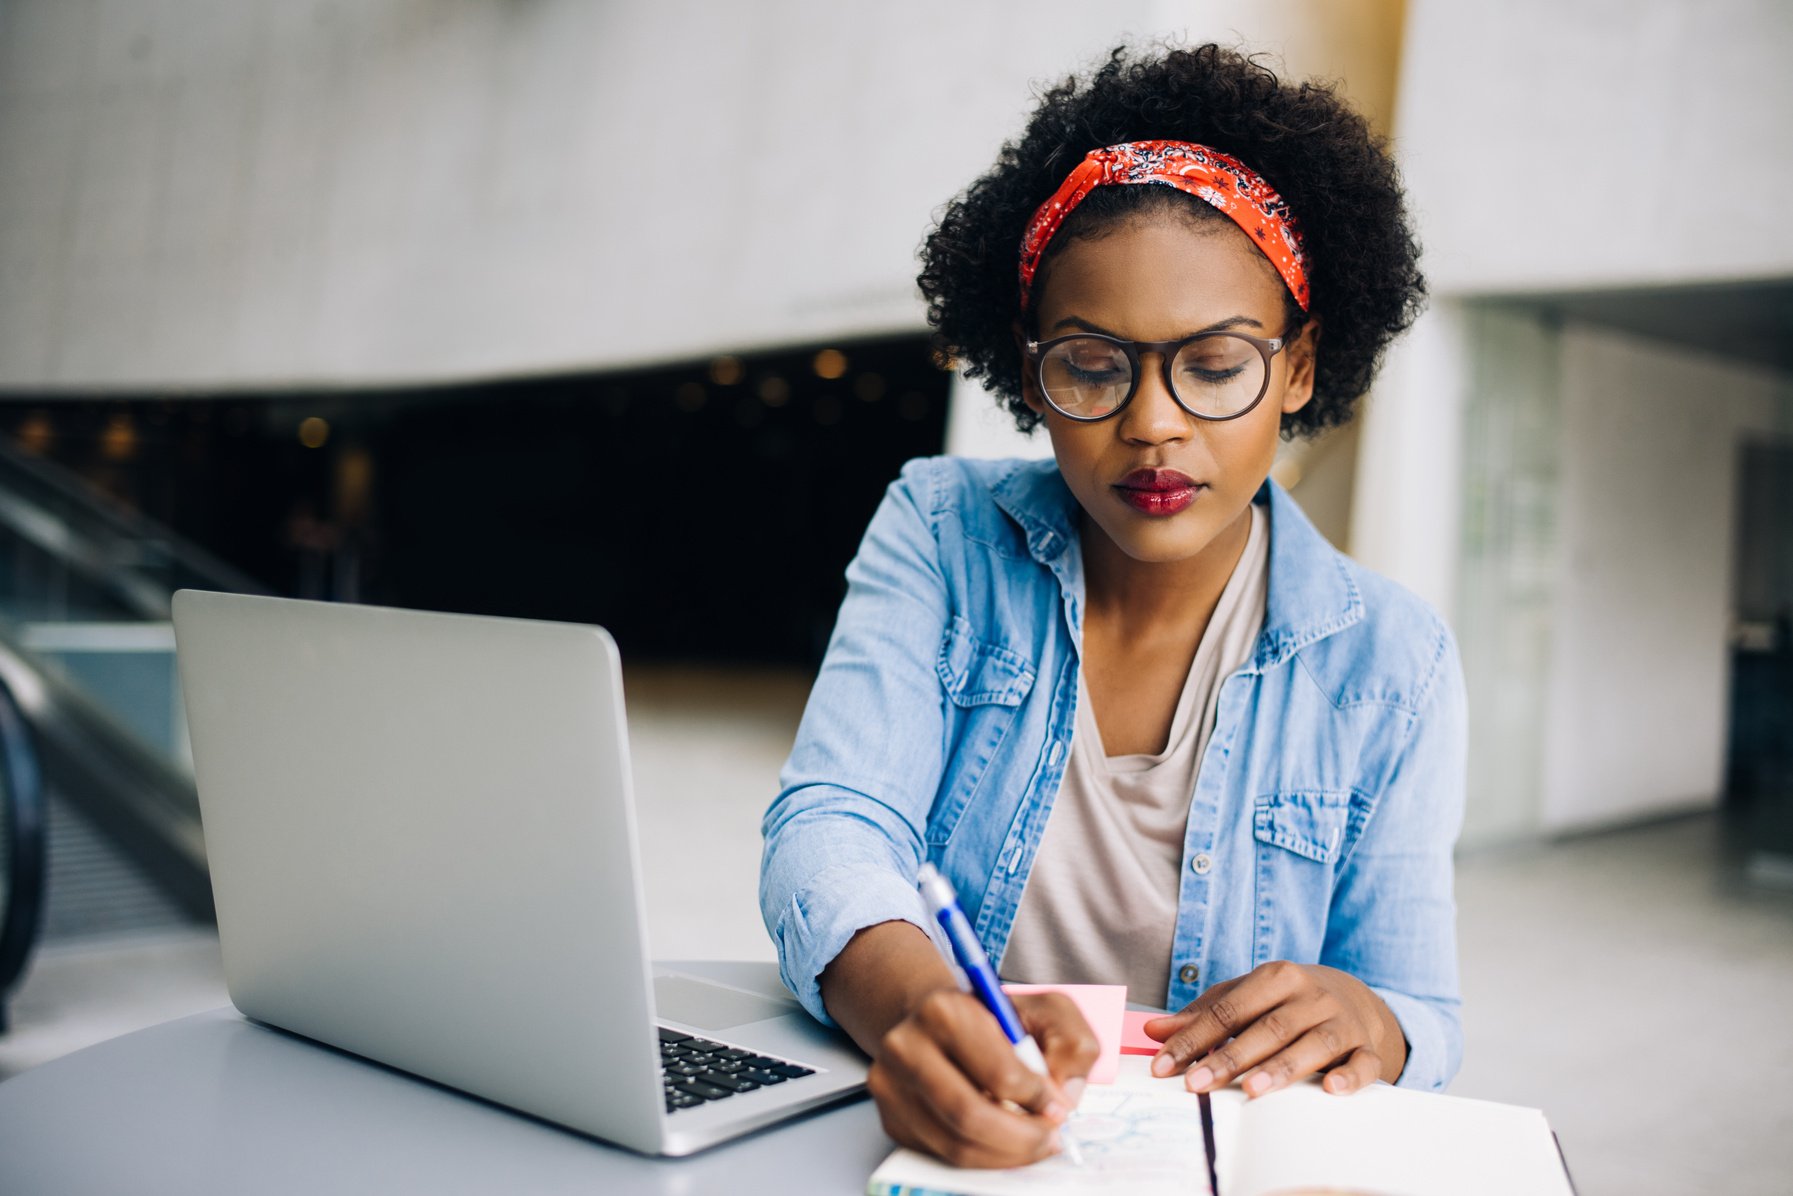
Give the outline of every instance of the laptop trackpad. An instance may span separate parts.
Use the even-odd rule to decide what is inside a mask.
[[[653,984],[657,1016],[663,1020],[679,1022],[705,1030],[719,1032],[733,1027],[801,1011],[801,1006],[792,1001],[765,996],[680,975],[654,976]]]

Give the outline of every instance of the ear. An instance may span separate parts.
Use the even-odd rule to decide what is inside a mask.
[[[1024,350],[1028,338],[1020,320],[1016,320],[1011,326],[1019,366],[1022,399],[1028,408],[1042,417],[1047,413],[1047,407],[1039,391],[1037,374],[1029,366]]]
[[[1291,343],[1284,350],[1288,373],[1281,404],[1281,411],[1286,415],[1303,408],[1312,399],[1321,326],[1319,319],[1310,317]]]

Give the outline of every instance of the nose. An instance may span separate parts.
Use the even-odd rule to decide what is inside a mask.
[[[1163,353],[1147,352],[1140,355],[1141,374],[1134,396],[1118,417],[1118,435],[1131,442],[1141,444],[1177,443],[1186,440],[1192,435],[1194,419],[1178,403],[1168,388]]]

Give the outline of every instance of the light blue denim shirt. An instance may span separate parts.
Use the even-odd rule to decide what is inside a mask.
[[[913,460],[888,490],[847,573],[849,588],[775,799],[765,817],[760,903],[789,987],[826,1023],[817,977],[859,929],[898,918],[928,929],[914,881],[924,857],[948,876],[992,958],[1000,960],[1070,752],[1085,596],[1076,504],[1052,461]],[[1277,959],[1334,966],[1363,980],[1390,1006],[1410,1045],[1400,1085],[1439,1091],[1456,1072],[1462,1054],[1451,869],[1465,786],[1465,698],[1455,640],[1424,602],[1333,550],[1280,487],[1267,483],[1271,541],[1266,619],[1249,662],[1225,679],[1189,809],[1167,1007],[1177,1010],[1210,986]]]

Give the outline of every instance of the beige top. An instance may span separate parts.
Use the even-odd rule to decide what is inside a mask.
[[[1266,613],[1269,535],[1267,512],[1254,504],[1246,546],[1201,639],[1174,714],[1164,753],[1106,756],[1080,671],[1071,755],[1038,850],[999,969],[1004,980],[1029,983],[1126,983],[1130,1001],[1157,1006],[1166,998],[1177,915],[1186,824],[1200,764],[1214,725],[1221,682],[1249,659]]]

